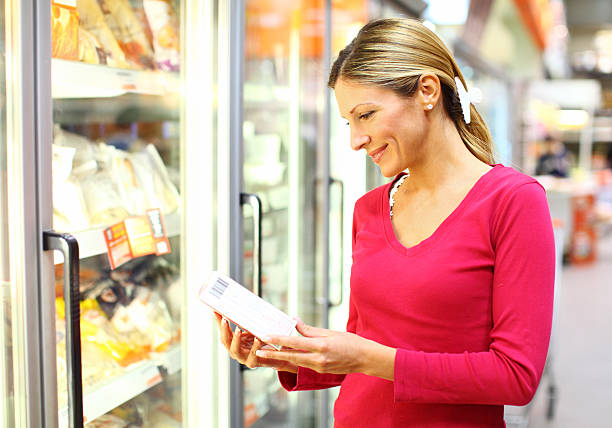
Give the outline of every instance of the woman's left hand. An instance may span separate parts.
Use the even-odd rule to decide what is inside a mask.
[[[335,331],[306,325],[298,319],[297,330],[304,337],[294,336],[275,336],[262,339],[267,343],[284,347],[280,351],[272,350],[258,350],[256,354],[260,357],[286,361],[299,366],[309,368],[321,373],[345,374],[350,373],[364,373],[392,380],[395,354],[395,349],[387,347],[352,333]]]

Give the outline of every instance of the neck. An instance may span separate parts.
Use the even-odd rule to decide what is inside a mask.
[[[463,142],[453,122],[446,118],[441,121],[441,126],[431,126],[430,131],[426,136],[423,143],[424,150],[421,154],[419,161],[408,168],[410,172],[410,178],[405,185],[410,191],[423,191],[434,192],[445,184],[457,182],[461,177],[467,179],[481,175],[488,170],[489,166],[474,156],[468,149]]]

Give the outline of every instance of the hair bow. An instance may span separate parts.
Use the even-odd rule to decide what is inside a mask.
[[[469,90],[467,90],[459,78],[460,77],[455,77],[456,86],[459,99],[465,123],[469,124],[471,120],[470,113],[470,104],[474,104],[482,102],[482,92],[477,88],[472,88]]]

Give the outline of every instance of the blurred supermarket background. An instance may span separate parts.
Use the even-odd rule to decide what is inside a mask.
[[[0,349],[0,427],[231,427],[331,427],[331,407],[337,390],[286,394],[270,369],[247,370],[230,361],[219,343],[209,310],[198,300],[197,291],[212,269],[224,271],[287,312],[319,326],[343,329],[346,321],[353,202],[366,191],[385,182],[375,165],[349,148],[348,131],[336,111],[333,95],[326,87],[327,73],[335,55],[369,19],[393,16],[417,17],[440,35],[454,53],[470,87],[480,88],[484,100],[478,107],[496,140],[497,161],[537,177],[547,190],[559,253],[554,326],[546,371],[535,399],[526,407],[506,407],[508,427],[611,427],[612,345],[612,113],[612,1],[601,0],[0,0],[0,299]]]

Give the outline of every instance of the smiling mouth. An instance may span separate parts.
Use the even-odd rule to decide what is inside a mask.
[[[387,147],[387,145],[384,146],[369,153],[368,154],[375,163],[378,163],[382,157]]]

